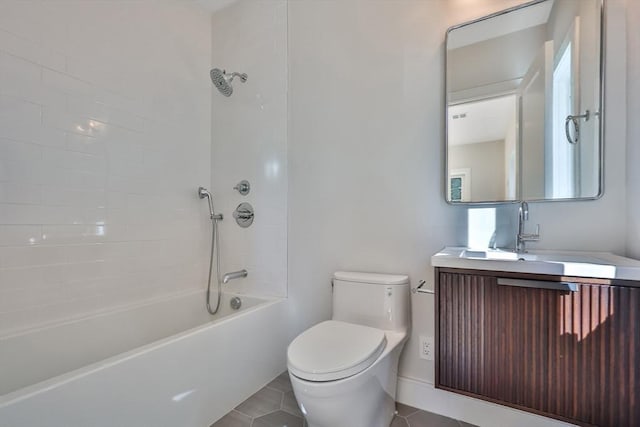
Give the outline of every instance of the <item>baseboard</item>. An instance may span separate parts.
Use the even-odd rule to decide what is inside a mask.
[[[570,427],[574,425],[500,405],[437,389],[432,384],[405,377],[398,377],[397,401],[404,404],[483,427]]]

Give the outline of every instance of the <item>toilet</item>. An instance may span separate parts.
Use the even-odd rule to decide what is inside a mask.
[[[287,350],[287,365],[294,393],[309,427],[389,427],[394,416],[399,356],[408,337],[410,326],[409,276],[351,272],[336,272],[333,277],[333,315],[331,320],[322,322],[304,331],[292,341]]]

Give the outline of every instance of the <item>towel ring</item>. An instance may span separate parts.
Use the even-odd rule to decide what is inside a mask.
[[[590,111],[586,109],[585,114],[579,115],[568,115],[565,120],[565,134],[568,142],[573,145],[577,144],[580,140],[580,126],[578,120],[583,118],[586,122],[590,119],[591,115]],[[574,128],[574,137],[571,136],[570,128],[569,124],[572,123]]]

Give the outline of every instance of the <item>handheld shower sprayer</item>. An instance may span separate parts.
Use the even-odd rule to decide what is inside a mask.
[[[212,194],[206,189],[203,187],[199,187],[198,192],[199,198],[202,199],[206,198],[208,199],[208,203],[210,215],[210,219],[215,220],[222,220],[223,218],[222,214],[215,214],[213,204],[212,198]]]
[[[221,280],[219,276],[220,258],[219,250],[220,246],[219,242],[218,225],[218,221],[222,220],[223,218],[222,214],[215,214],[211,193],[205,187],[198,187],[198,195],[200,199],[207,198],[208,202],[210,218],[212,222],[211,249],[209,260],[209,269],[206,296],[206,307],[208,312],[212,315],[216,314],[219,310],[221,298]],[[211,304],[211,283],[214,270],[213,271],[215,257],[216,268],[217,298],[214,308]]]
[[[209,262],[209,269],[206,296],[206,307],[208,312],[212,315],[216,314],[220,307],[222,292],[222,284],[226,283],[230,280],[240,278],[247,277],[247,271],[243,270],[225,274],[224,281],[220,276],[220,246],[218,228],[218,222],[223,219],[223,215],[215,213],[212,194],[205,187],[198,187],[198,195],[200,199],[207,198],[208,202],[210,218],[212,222],[211,247]],[[217,286],[217,299],[214,307],[211,303],[211,284],[214,273],[214,258],[215,260],[215,278]]]

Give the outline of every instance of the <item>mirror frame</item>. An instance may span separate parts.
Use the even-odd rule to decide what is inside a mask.
[[[516,6],[506,9],[469,21],[449,27],[445,33],[444,56],[444,99],[445,103],[444,128],[444,167],[443,195],[447,204],[454,206],[470,206],[515,204],[523,201],[532,202],[556,202],[579,201],[591,201],[600,199],[604,194],[605,155],[604,142],[606,109],[605,104],[605,83],[606,75],[605,71],[606,33],[606,13],[605,0],[595,0],[599,3],[600,11],[600,64],[599,68],[600,74],[600,83],[599,98],[600,106],[599,117],[600,123],[598,135],[599,139],[598,145],[600,151],[599,174],[599,192],[594,196],[586,197],[548,199],[528,199],[518,198],[514,200],[490,201],[455,201],[449,200],[448,193],[449,170],[448,149],[449,130],[448,125],[448,61],[447,48],[451,32],[457,29],[537,4],[549,0],[532,0]],[[520,178],[517,183],[519,192],[521,182]],[[521,164],[522,158],[516,160]]]

